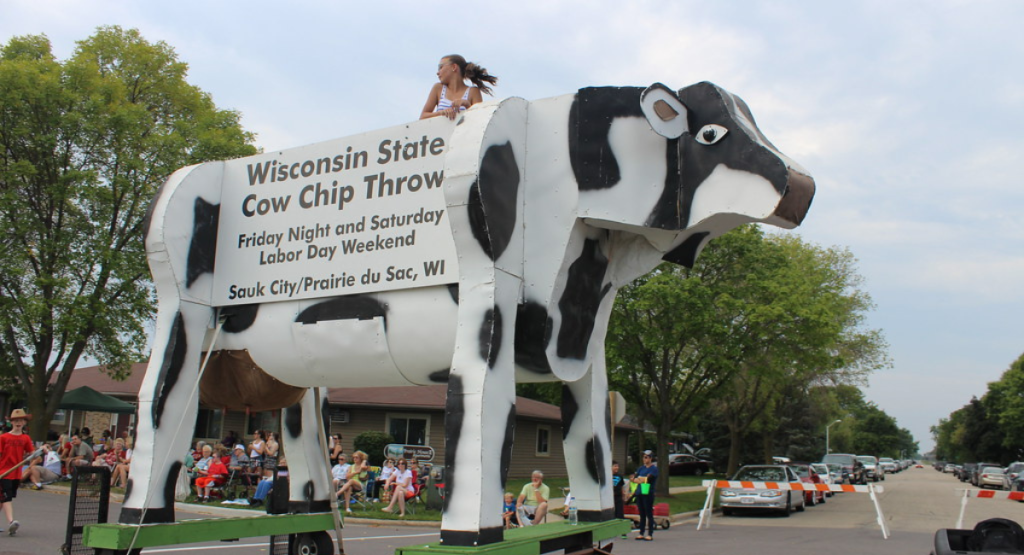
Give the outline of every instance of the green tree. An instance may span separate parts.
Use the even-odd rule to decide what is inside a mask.
[[[739,369],[729,383],[729,393],[716,401],[730,431],[730,454],[727,472],[733,473],[740,465],[740,444],[750,430],[760,433],[765,462],[778,452],[780,441],[787,450],[798,435],[801,443],[808,443],[817,428],[832,415],[811,409],[823,401],[810,396],[817,386],[861,383],[869,372],[888,365],[885,342],[879,330],[863,330],[864,317],[873,306],[869,295],[860,288],[863,280],[856,270],[856,260],[848,250],[810,245],[791,235],[762,237],[759,247],[763,252],[762,257],[776,262],[771,267],[761,269],[765,286],[757,291],[758,296],[747,299],[749,307],[758,307],[743,330],[756,340],[755,347],[736,363]],[[801,413],[792,410],[802,402],[806,407]]]
[[[143,243],[146,210],[162,180],[177,168],[190,164],[253,154],[252,135],[242,130],[237,112],[217,109],[209,95],[186,81],[187,66],[166,43],[148,43],[136,30],[102,26],[92,37],[80,42],[69,60],[57,61],[45,36],[15,37],[0,49],[0,216],[6,229],[0,244],[0,357],[34,416],[30,434],[38,439],[43,434],[81,357],[90,356],[101,362],[117,378],[141,357],[146,341],[143,325],[152,318],[153,300]]]

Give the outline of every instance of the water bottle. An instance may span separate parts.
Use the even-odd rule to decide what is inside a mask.
[[[576,504],[575,498],[570,498],[568,513],[568,521],[570,525],[578,525],[578,508]]]

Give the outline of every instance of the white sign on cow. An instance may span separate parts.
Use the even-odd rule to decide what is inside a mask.
[[[292,149],[225,162],[213,299],[214,306],[304,299],[454,283],[459,272],[442,188],[443,164],[452,125],[441,119],[418,123],[413,129],[407,125]]]

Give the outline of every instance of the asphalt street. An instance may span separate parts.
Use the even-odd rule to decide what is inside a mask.
[[[878,498],[891,535],[883,540],[873,504],[867,494],[846,493],[833,496],[828,502],[787,518],[771,515],[713,516],[709,528],[697,531],[695,518],[680,518],[667,530],[656,530],[653,542],[639,542],[630,538],[616,540],[613,551],[620,554],[685,553],[689,555],[732,553],[755,553],[759,555],[782,555],[924,554],[931,552],[936,529],[955,527],[961,509],[962,489],[977,489],[928,468],[912,469],[888,477]],[[16,516],[23,525],[16,536],[0,535],[0,555],[42,554],[54,555],[64,541],[67,519],[68,495],[61,492],[21,490],[15,504]],[[389,554],[397,547],[434,542],[438,539],[438,526],[422,526],[409,523],[387,524],[349,519],[343,532],[345,553],[352,555]],[[144,550],[146,554],[193,554],[214,552],[223,555],[267,554],[268,546],[266,538],[248,538],[238,542],[178,545]],[[1008,518],[1024,523],[1024,504],[1006,500],[970,498],[965,506],[964,528],[970,528],[978,521],[992,517]],[[178,511],[178,519],[209,518],[216,509],[200,506],[189,506],[191,511]],[[115,520],[120,507],[112,503],[111,520]]]

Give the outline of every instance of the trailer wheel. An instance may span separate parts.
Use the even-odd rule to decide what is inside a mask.
[[[661,524],[661,528],[664,530],[670,529],[669,528],[671,524],[671,523],[669,519],[665,519]]]
[[[332,538],[328,533],[324,531],[316,532],[297,534],[292,545],[291,555],[334,555],[335,552]]]

